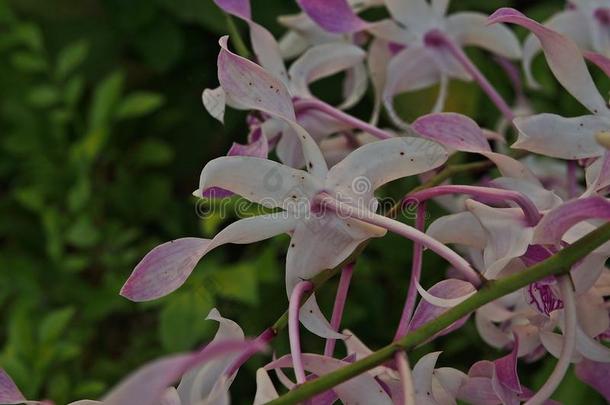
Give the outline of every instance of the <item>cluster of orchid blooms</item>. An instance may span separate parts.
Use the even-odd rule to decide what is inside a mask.
[[[219,245],[251,243],[286,233],[291,236],[285,266],[290,354],[275,359],[257,371],[255,405],[281,399],[269,371],[289,392],[374,353],[350,331],[339,328],[353,269],[354,252],[367,240],[393,232],[413,241],[412,269],[404,309],[393,339],[398,340],[439,317],[494,280],[527,271],[610,220],[610,109],[594,84],[585,59],[610,75],[610,0],[571,0],[566,9],[542,25],[513,9],[502,8],[489,17],[472,11],[447,15],[448,0],[298,0],[302,13],[279,18],[288,31],[279,41],[252,19],[249,0],[214,0],[221,9],[248,24],[253,60],[230,51],[227,37],[221,37],[218,61],[219,87],[203,92],[203,103],[209,113],[222,122],[225,106],[250,111],[248,145],[234,144],[226,156],[209,161],[202,170],[197,198],[222,198],[235,194],[269,209],[269,213],[235,221],[211,239],[182,238],[158,246],[140,261],[120,293],[132,301],[155,300],[181,287],[202,257]],[[610,401],[610,322],[610,271],[605,264],[610,255],[610,242],[592,250],[563,275],[544,278],[478,308],[473,315],[479,335],[489,346],[509,352],[504,357],[476,362],[466,371],[437,366],[441,352],[429,353],[411,367],[404,351],[397,350],[390,360],[308,399],[313,404],[425,404],[450,405],[458,400],[479,405],[557,403],[550,398],[572,363],[578,377]],[[214,309],[207,317],[220,325],[213,342],[196,352],[163,358],[138,369],[100,401],[79,401],[72,404],[141,405],[228,404],[230,386],[242,364],[273,341],[279,330],[269,327],[255,339],[246,340],[240,327]],[[477,185],[450,184],[450,180],[409,193],[403,203],[417,202],[415,227],[378,214],[374,191],[392,180],[417,175],[425,182],[441,172],[450,154],[482,154],[484,167],[497,168],[500,177],[483,177]],[[548,65],[559,83],[591,113],[577,118],[533,113],[521,88],[514,60],[522,62],[529,85],[537,87],[530,64],[537,53],[543,51]],[[467,116],[442,112],[450,79],[475,80],[504,117],[495,131],[483,129]],[[464,46],[478,46],[496,56],[515,86],[515,103],[510,107],[463,52]],[[409,123],[401,119],[392,106],[395,95],[437,85],[440,91],[432,112]],[[549,355],[559,358],[552,375],[536,393],[520,384],[517,372],[518,359],[527,364]],[[316,304],[313,281],[318,274],[343,265],[330,322]],[[428,288],[420,285],[423,249],[435,252],[451,265],[446,279]],[[330,105],[312,95],[310,82],[344,72],[343,100],[340,106]],[[0,403],[44,403],[26,400],[6,373],[0,369]],[[301,353],[299,325],[327,340],[324,354]],[[375,96],[374,110],[366,121],[344,112],[363,98],[370,82]],[[451,213],[425,226],[426,200],[433,199]],[[389,18],[372,22],[359,17],[361,10],[386,7]],[[504,23],[518,24],[531,32],[523,46]],[[466,316],[428,339],[454,332],[468,320]],[[394,125],[394,130],[377,127],[382,109]],[[505,138],[513,126],[519,137],[508,153]],[[344,341],[348,357],[335,358],[335,341]],[[295,382],[281,370],[293,368]],[[279,162],[267,158],[273,149]]]

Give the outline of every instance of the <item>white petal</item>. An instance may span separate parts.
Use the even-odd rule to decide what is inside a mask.
[[[513,123],[519,131],[519,137],[516,143],[511,146],[514,148],[523,149],[548,156],[572,160],[600,156],[605,152],[604,148],[595,141],[595,134],[600,131],[608,130],[610,126],[610,120],[606,118],[590,115],[572,118],[565,118],[558,115],[545,113],[523,118],[516,118]]]
[[[308,49],[303,55],[292,64],[289,70],[293,95],[304,97],[311,97],[311,93],[309,89],[309,84],[322,78],[330,76],[360,64],[365,59],[365,52],[359,47],[349,44],[336,42],[326,44],[318,45]]]
[[[220,187],[266,207],[283,207],[287,209],[295,206],[294,202],[302,202],[307,201],[321,189],[321,185],[316,178],[303,171],[292,168],[270,160],[252,157],[236,156],[221,157],[208,162],[202,171],[200,179],[200,190],[205,190],[212,187]]]
[[[442,243],[455,243],[482,249],[485,247],[487,240],[486,233],[480,223],[472,213],[466,211],[462,212],[443,216],[435,220],[428,228],[426,232],[428,235],[438,240]]]
[[[219,87],[215,89],[205,89],[202,94],[202,100],[205,108],[210,115],[222,123],[224,122],[224,116],[226,101],[226,95],[222,87]]]
[[[268,374],[264,368],[259,368],[256,373],[256,379],[257,389],[255,397],[253,404],[255,405],[264,404],[274,399],[277,399],[279,396]]]
[[[435,306],[443,308],[451,308],[461,303],[476,293],[476,290],[466,294],[460,297],[454,298],[441,298],[434,296],[426,291],[418,282],[416,287],[423,300]]]
[[[432,16],[432,11],[429,4],[426,0],[386,0],[385,3],[390,13],[394,19],[408,26],[415,25],[424,21],[428,21]]]
[[[506,57],[510,59],[517,59],[521,58],[521,47],[517,38],[513,32],[507,27],[500,24],[491,26],[487,24],[487,16],[481,13],[469,12],[461,12],[450,15],[447,19],[447,31],[456,38],[457,42],[464,45],[473,45],[481,47],[495,54]]]
[[[373,191],[384,184],[397,179],[427,172],[439,166],[445,162],[448,156],[447,151],[437,143],[422,138],[406,137],[400,137],[374,142],[361,146],[332,168],[328,175],[326,186],[345,196],[362,198],[363,195],[372,195]]]

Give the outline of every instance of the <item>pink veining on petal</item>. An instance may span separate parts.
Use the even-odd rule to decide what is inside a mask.
[[[457,113],[436,113],[423,116],[414,121],[411,128],[423,137],[440,143],[445,146],[461,151],[470,152],[490,152],[491,150],[482,130],[475,121],[468,117]]]
[[[298,4],[305,13],[322,28],[331,33],[352,33],[365,30],[370,24],[358,17],[346,0],[297,0]]]
[[[548,278],[531,284],[527,287],[527,291],[529,298],[528,303],[534,307],[539,313],[549,316],[551,312],[564,308],[563,302],[555,293],[552,286],[557,284],[555,278]]]
[[[522,393],[522,389],[517,372],[517,364],[519,345],[519,340],[517,335],[514,335],[514,344],[511,353],[494,361],[494,365],[497,376],[502,385],[503,385],[515,393]]]

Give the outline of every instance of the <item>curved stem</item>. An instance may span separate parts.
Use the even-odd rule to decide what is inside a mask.
[[[569,274],[560,277],[560,286],[564,307],[565,322],[564,323],[564,338],[560,356],[558,361],[550,377],[544,384],[536,394],[526,401],[524,405],[542,405],[548,400],[555,391],[563,379],[570,365],[572,356],[575,349],[577,324],[575,296]]]
[[[387,139],[396,137],[392,133],[388,132],[348,114],[320,100],[311,98],[313,99],[302,99],[295,101],[294,106],[297,113],[299,113],[309,109],[317,110],[342,122],[354,128],[356,128],[368,133],[380,139]]]
[[[368,210],[354,207],[348,204],[342,203],[326,194],[322,193],[315,198],[314,206],[316,202],[322,207],[327,208],[335,212],[340,216],[350,217],[367,223],[381,227],[406,238],[417,242],[441,256],[462,273],[467,280],[476,286],[480,285],[482,280],[480,275],[473,269],[467,261],[445,245],[435,239],[412,227],[397,221],[374,213]]]
[[[354,268],[354,263],[351,263],[343,268],[336,294],[330,325],[334,331],[338,331],[341,321],[346,301],[352,275]],[[336,339],[327,338],[323,355],[332,357],[334,353]]]
[[[394,340],[401,338],[408,332],[408,327],[415,308],[415,304],[417,296],[417,285],[420,279],[422,266],[423,245],[417,242],[414,242],[413,247],[412,267],[408,290],[399,325],[395,334]],[[426,211],[425,206],[425,202],[423,202],[417,206],[416,217],[416,229],[423,232],[425,223],[425,215]]]
[[[230,14],[224,12],[226,20],[227,28],[229,32],[232,42],[235,47],[237,54],[245,58],[250,58],[250,52],[243,39],[238,28],[237,27],[234,20]]]
[[[407,356],[404,351],[399,351],[394,356],[395,360],[399,373],[403,391],[403,395],[404,399],[403,404],[406,405],[416,405],[415,400],[415,392],[413,384],[412,375]]]
[[[403,201],[412,200],[423,201],[443,195],[459,193],[488,199],[500,202],[513,201],[522,209],[529,225],[534,226],[539,222],[541,215],[533,202],[525,195],[516,191],[487,187],[460,185],[443,185],[434,187],[408,195]]]
[[[605,224],[549,258],[523,271],[486,284],[475,294],[456,306],[448,310],[435,319],[423,325],[400,339],[357,361],[297,387],[281,397],[268,403],[272,405],[281,405],[296,404],[313,396],[329,389],[371,369],[382,364],[394,356],[396,352],[410,349],[422,343],[451,324],[486,304],[546,277],[567,274],[573,265],[603,244],[610,240],[610,224]]]
[[[299,327],[299,313],[302,299],[305,292],[313,289],[313,284],[308,281],[302,281],[295,286],[291,294],[289,305],[289,337],[293,366],[296,377],[297,384],[302,384],[306,382],[306,377],[301,354]]]
[[[512,110],[501,96],[469,58],[465,53],[460,46],[455,43],[452,39],[439,30],[434,30],[427,33],[424,40],[427,46],[438,47],[443,47],[448,50],[451,55],[458,61],[487,95],[500,111],[508,122],[512,122],[514,118]]]

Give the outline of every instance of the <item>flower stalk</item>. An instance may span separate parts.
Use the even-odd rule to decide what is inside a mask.
[[[316,394],[324,391],[382,364],[393,357],[396,352],[413,348],[458,320],[486,304],[505,295],[509,294],[546,277],[566,274],[574,264],[606,242],[610,240],[610,224],[605,224],[554,255],[520,273],[486,283],[478,292],[461,303],[445,312],[440,316],[408,334],[404,337],[361,359],[351,364],[298,387],[273,401],[269,402],[270,405],[281,405],[294,404],[312,397]]]

